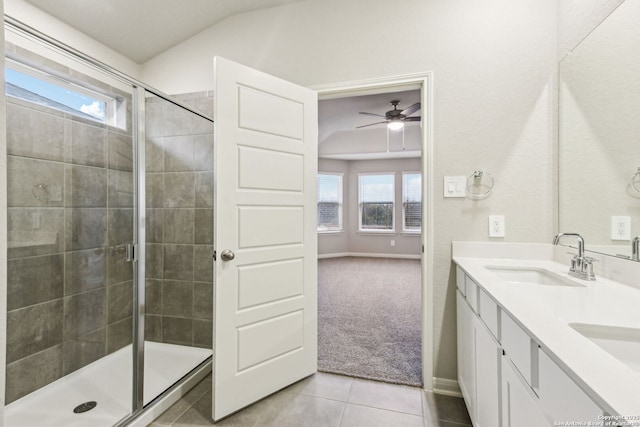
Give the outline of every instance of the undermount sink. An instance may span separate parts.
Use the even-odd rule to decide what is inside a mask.
[[[579,323],[569,323],[569,326],[623,363],[636,372],[640,372],[640,333],[640,329],[624,327]]]
[[[551,286],[583,287],[584,285],[559,275],[543,268],[531,267],[503,266],[486,266],[485,268],[503,280],[515,284],[531,284]]]

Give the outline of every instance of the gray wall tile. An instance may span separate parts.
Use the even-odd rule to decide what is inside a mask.
[[[97,248],[87,250],[65,253],[65,296],[69,296],[76,293],[97,289],[105,286],[107,277],[107,250],[104,248]]]
[[[213,209],[195,209],[195,233],[194,240],[196,244],[213,244]]]
[[[134,220],[133,209],[129,208],[121,208],[117,209],[108,209],[108,245],[111,246],[121,245],[133,242],[133,234]]]
[[[162,323],[163,317],[159,315],[145,315],[145,340],[153,341],[158,342],[163,342],[162,337]]]
[[[133,172],[110,170],[108,172],[108,206],[111,208],[121,207],[128,208],[133,207],[134,201],[133,178]]]
[[[193,281],[193,245],[184,245],[166,244],[162,246],[164,250],[163,261],[163,279],[173,280]]]
[[[193,319],[193,345],[197,347],[208,348],[212,348],[212,342],[213,328],[211,320],[205,320]]]
[[[72,163],[92,166],[106,167],[107,163],[107,132],[105,128],[86,124],[74,118],[72,121],[71,138],[72,156]]]
[[[191,208],[195,207],[194,178],[194,173],[186,172],[182,173],[166,173],[164,177],[164,182],[163,205],[167,208]]]
[[[145,303],[146,313],[151,314],[162,314],[162,280],[151,279],[147,279],[145,287]]]
[[[63,206],[64,198],[64,168],[63,164],[12,156],[7,156],[7,202],[9,207],[54,207]]]
[[[146,191],[145,196],[146,208],[161,208],[163,205],[163,192],[164,178],[162,173],[147,173],[145,177],[145,183]]]
[[[145,227],[146,231],[146,243],[162,243],[164,234],[164,216],[163,209],[146,209]]]
[[[176,136],[174,137],[166,137],[163,142],[164,152],[164,172],[174,172],[193,171],[195,164],[195,153],[194,136]]]
[[[210,282],[194,282],[194,298],[193,317],[196,319],[212,319],[213,315],[213,284]]]
[[[65,168],[65,207],[107,207],[107,170],[93,167],[77,166],[67,165]]]
[[[75,338],[65,340],[63,344],[63,373],[66,375],[95,361],[106,355],[106,328],[103,327],[98,330],[89,333]]]
[[[147,136],[145,146],[145,164],[147,173],[152,172],[164,172],[164,150],[162,144],[163,138],[155,138],[151,135],[147,133]],[[148,117],[148,111],[147,114]]]
[[[8,230],[8,258],[24,257],[64,252],[64,208],[60,208],[9,208],[7,212]]]
[[[133,279],[133,263],[126,260],[126,250],[125,246],[108,247],[107,272],[107,284],[110,285],[128,281]]]
[[[62,343],[63,302],[61,298],[52,301],[16,310],[9,311],[7,315],[7,362],[9,363]]]
[[[192,317],[193,311],[193,291],[194,285],[192,281],[184,281],[186,282],[164,280],[162,288],[162,313],[164,316],[187,317]]]
[[[163,279],[163,249],[162,245],[158,244],[146,244],[146,258],[145,262],[146,270],[146,274],[147,278],[159,279]]]
[[[178,344],[191,346],[193,341],[192,335],[193,319],[166,316],[162,316],[162,340],[166,343]]]
[[[6,405],[21,397],[62,377],[62,345],[58,345],[7,365],[6,372]]]
[[[195,135],[195,170],[200,171],[213,171],[214,167],[214,146],[213,133],[208,135]]]
[[[64,288],[64,258],[62,254],[35,257],[14,259],[8,261],[7,282],[8,280],[7,301],[8,310],[12,310],[62,297]]]
[[[214,186],[214,176],[213,172],[197,172],[195,180],[195,205],[199,208],[213,208]]]
[[[66,231],[65,242],[65,247],[67,251],[103,247],[106,243],[107,221],[107,210],[103,208],[74,208],[72,209],[67,209],[65,220],[65,227]]]
[[[118,350],[123,347],[132,343],[133,331],[133,325],[132,316],[125,319],[107,326],[107,343],[106,352],[109,354]]]
[[[71,296],[64,298],[64,339],[67,340],[74,338],[80,337],[101,328],[105,326],[106,299],[105,296],[106,290],[103,288],[97,290]]]
[[[194,241],[195,209],[164,209],[164,232],[163,243],[170,243],[193,244]]]
[[[213,252],[213,246],[203,245],[196,245],[194,248],[194,280],[201,282],[213,282],[213,260],[212,256]]]
[[[108,149],[108,168],[123,171],[133,171],[133,145],[131,136],[118,132],[108,131],[107,137]]]
[[[7,154],[57,161],[64,161],[64,119],[58,115],[49,114],[30,108],[18,105],[9,98],[7,104],[6,130],[7,134]]]
[[[107,290],[108,295],[107,312],[107,323],[113,323],[124,319],[133,315],[133,281],[128,281],[115,285],[109,286]]]

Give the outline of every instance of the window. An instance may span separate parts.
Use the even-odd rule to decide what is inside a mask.
[[[402,197],[403,227],[403,232],[416,233],[421,233],[422,213],[422,208],[421,197],[422,193],[421,184],[421,173],[403,173],[403,180],[402,189],[403,193]]]
[[[375,175],[371,174],[360,174],[359,179],[359,231],[394,231],[394,202],[395,194],[394,174]]]
[[[342,174],[319,173],[317,178],[318,206],[318,219],[317,228],[318,232],[333,232],[342,231]]]
[[[18,63],[11,62],[10,66],[5,69],[6,95],[58,110],[88,119],[116,126],[116,99],[69,82],[57,77]]]

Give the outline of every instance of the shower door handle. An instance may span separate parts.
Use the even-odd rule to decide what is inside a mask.
[[[226,249],[222,251],[220,255],[222,261],[232,261],[235,257],[235,256],[234,252],[228,249]]]

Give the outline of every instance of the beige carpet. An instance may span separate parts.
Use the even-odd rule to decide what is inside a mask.
[[[318,329],[318,370],[369,379],[416,386],[422,385],[421,353],[421,313],[420,260],[345,257],[341,258],[324,259],[318,260]]]

